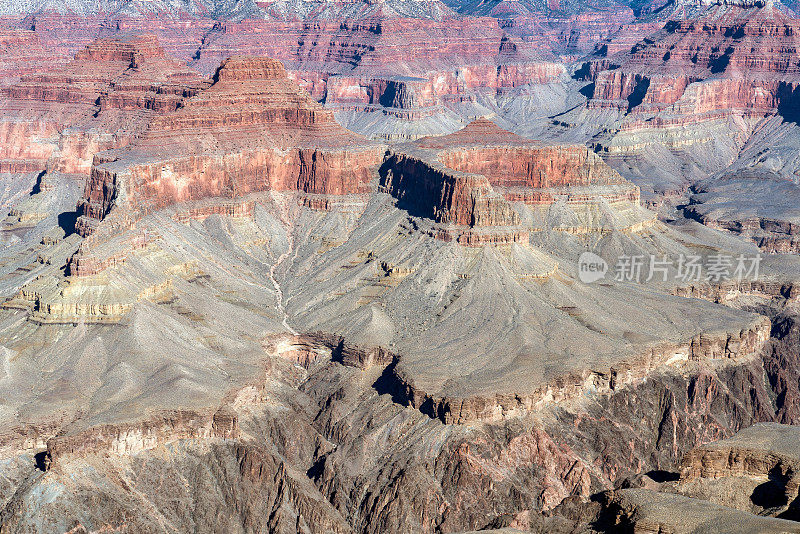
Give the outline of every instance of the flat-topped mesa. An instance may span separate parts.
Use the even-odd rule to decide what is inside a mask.
[[[740,431],[732,437],[700,446],[691,450],[684,456],[681,466],[681,482],[685,484],[702,478],[714,480],[729,477],[753,477],[766,479],[771,475],[783,477],[789,491],[794,493],[793,497],[797,497],[800,487],[800,428],[774,423],[758,423]]]
[[[166,58],[165,53],[156,36],[148,34],[134,37],[128,40],[123,40],[107,38],[95,41],[82,50],[76,53],[75,58],[78,61],[109,62],[119,62],[126,63],[133,68],[137,68],[145,59]]]
[[[238,197],[248,193],[269,190],[290,190],[313,194],[340,195],[366,192],[382,153],[380,146],[346,130],[336,122],[331,111],[325,109],[288,78],[281,63],[270,58],[237,56],[227,59],[218,70],[210,87],[185,100],[180,108],[153,120],[145,133],[125,149],[97,156],[79,208],[78,230],[85,236],[116,206],[122,206],[134,217],[174,203],[212,197]]]
[[[435,222],[465,227],[460,230],[451,228],[445,235],[455,235],[459,241],[474,244],[517,242],[527,234],[519,227],[520,218],[510,202],[521,202],[532,208],[547,207],[559,200],[571,204],[584,204],[602,201],[639,203],[639,189],[625,180],[584,145],[547,145],[523,138],[502,129],[487,119],[479,119],[458,132],[446,136],[424,138],[412,144],[403,145],[387,156],[382,169],[382,186],[398,200],[398,206],[408,209],[412,214],[430,218]],[[493,237],[478,240],[474,237],[485,233]],[[510,232],[512,237],[498,237]]]
[[[800,20],[792,18],[767,2],[745,0],[745,1],[716,2],[696,16],[668,22],[662,30],[639,42],[628,51],[614,56],[612,61],[620,67],[601,72],[596,76],[593,96],[589,108],[613,107],[625,111],[657,112],[662,110],[685,114],[713,113],[722,110],[735,110],[740,113],[753,115],[796,110],[800,105],[800,55],[797,38],[800,33]]]
[[[283,79],[287,78],[287,73],[282,63],[275,59],[264,57],[233,56],[222,62],[214,77],[215,81],[229,82],[232,81],[255,82],[260,80],[279,79]]]

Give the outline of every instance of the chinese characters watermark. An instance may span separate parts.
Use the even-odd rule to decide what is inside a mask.
[[[762,254],[747,255],[743,254],[733,255],[717,253],[706,256],[686,254],[682,254],[672,257],[665,255],[622,255],[618,257],[612,269],[603,258],[592,252],[584,252],[579,259],[578,271],[579,279],[585,283],[592,283],[606,278],[607,273],[616,281],[637,283],[648,282],[665,282],[673,280],[683,283],[688,283],[705,281],[715,283],[729,281],[758,280]]]

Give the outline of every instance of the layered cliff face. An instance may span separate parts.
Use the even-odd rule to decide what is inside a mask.
[[[405,357],[352,344],[337,336],[261,335],[269,319],[252,310],[245,326],[240,316],[246,305],[235,298],[261,291],[253,287],[231,293],[215,274],[191,284],[229,291],[224,313],[210,314],[205,304],[183,297],[157,305],[156,310],[136,312],[134,322],[100,329],[69,337],[75,352],[60,373],[80,361],[87,345],[116,385],[113,392],[92,379],[81,391],[113,399],[85,419],[65,417],[51,427],[13,427],[3,435],[3,446],[26,452],[3,462],[6,485],[0,484],[1,521],[11,531],[36,526],[49,530],[73,528],[78,523],[88,530],[133,525],[153,525],[166,518],[179,529],[224,529],[237,532],[259,527],[270,532],[294,532],[299,523],[313,531],[400,532],[410,530],[460,532],[489,527],[585,529],[595,510],[589,496],[608,488],[627,485],[641,472],[676,469],[683,454],[699,444],[733,434],[739,427],[776,417],[773,399],[782,392],[780,384],[762,380],[771,356],[751,345],[731,343],[742,350],[725,358],[697,351],[696,358],[651,368],[646,376],[608,390],[598,387],[601,375],[569,384],[575,390],[567,397],[559,397],[563,384],[553,381],[551,395],[530,410],[507,411],[502,420],[472,420],[467,424],[428,413],[427,405],[408,404],[402,391],[386,391],[387,381]],[[713,517],[757,529],[776,524],[779,532],[794,531],[797,523],[763,518],[683,497],[643,490],[616,491],[606,506],[623,525],[671,525]],[[207,405],[206,409],[124,413],[122,397],[138,393],[138,402]],[[119,350],[135,350],[136,343],[157,343],[153,325],[172,335],[173,342],[121,366]],[[204,337],[201,357],[190,357],[192,323],[227,335]],[[169,399],[151,397],[161,379],[173,386]],[[22,352],[8,367],[12,373],[22,372]],[[67,327],[49,326],[50,335],[69,335]],[[55,395],[70,397],[66,377]],[[784,365],[784,372],[796,371],[797,358]],[[716,315],[720,309],[708,303],[702,312]],[[105,506],[93,511],[91,503],[102,497]],[[262,352],[252,350],[255,339],[264,343]],[[158,371],[148,378],[141,376],[151,366]],[[203,225],[211,231],[218,222],[208,221]],[[229,328],[250,334],[238,337]],[[297,259],[307,266],[303,251]]]
[[[539,37],[490,18],[460,19],[436,2],[257,2],[257,12],[273,18],[239,20],[249,2],[127,2],[110,18],[79,0],[97,26],[76,36],[151,25],[188,59],[211,75],[209,81],[169,58],[152,38],[100,39],[78,53],[74,61],[6,83],[3,159],[0,204],[7,209],[0,254],[0,531],[426,532],[639,530],[685,532],[711,530],[797,531],[797,433],[774,425],[737,432],[759,422],[800,423],[800,320],[798,316],[800,256],[765,254],[758,280],[713,282],[710,278],[634,281],[624,276],[624,260],[651,259],[733,257],[796,251],[795,183],[785,178],[798,168],[797,127],[785,121],[792,84],[775,72],[794,68],[774,58],[793,55],[791,38],[770,50],[751,28],[724,38],[738,67],[717,72],[684,58],[674,84],[667,81],[669,57],[629,72],[614,51],[628,55],[641,26],[616,34],[603,58],[575,75],[611,96],[585,101],[567,67],[533,52],[552,38],[575,53],[629,17],[630,8],[603,4],[601,13],[561,15]],[[691,188],[689,200],[662,221],[640,205],[640,190],[621,173],[634,169],[660,177],[667,157],[683,178],[706,172],[681,154],[720,163],[707,147],[723,148],[739,160],[724,173]],[[721,30],[707,12],[693,35],[737,32],[728,14],[750,20],[770,6],[716,5]],[[391,141],[454,129],[452,134],[386,146],[349,132],[335,121],[349,113],[366,117],[361,129]],[[589,283],[581,275],[580,258],[590,250],[607,263],[605,276]],[[534,142],[497,127],[510,119],[549,127]],[[676,57],[689,50],[718,57],[701,44],[680,42]],[[573,14],[570,0],[533,7]],[[83,19],[56,16],[59,34]],[[271,49],[280,60],[233,54]],[[741,174],[753,161],[776,174]],[[760,66],[747,47],[775,53]],[[499,2],[480,9],[523,9],[522,3]],[[597,120],[571,128],[569,121],[582,113]],[[43,170],[89,173],[87,184],[61,173]],[[47,14],[29,19],[46,36]]]
[[[521,4],[517,2],[499,2],[491,8],[490,14],[498,18],[502,27],[511,34],[518,36],[527,41],[533,41],[544,47],[551,47],[563,58],[568,60],[580,58],[594,51],[598,43],[614,36],[625,26],[635,20],[634,11],[629,7],[613,3],[605,6],[585,6],[577,13],[569,15],[563,12],[538,12],[518,9]]]
[[[684,211],[687,216],[708,226],[732,233],[753,242],[767,253],[796,253],[800,248],[800,228],[797,209],[798,190],[795,183],[780,173],[762,168],[746,168],[732,169],[721,175],[702,182],[695,186]]]
[[[380,153],[380,148],[345,130],[336,123],[332,113],[318,104],[288,79],[281,63],[272,59],[240,56],[226,60],[216,73],[212,87],[185,101],[181,107],[152,121],[144,135],[123,151],[98,155],[79,208],[78,228],[85,235],[116,206],[140,214],[159,209],[173,203],[210,197],[236,197],[253,192],[295,190],[309,193],[340,195],[364,192]]]
[[[576,70],[576,78],[589,82],[581,91],[588,97],[587,103],[559,116],[557,124],[567,130],[585,132],[585,138],[608,163],[638,184],[655,203],[684,195],[692,184],[724,172],[730,166],[744,167],[757,161],[765,151],[772,150],[768,137],[780,136],[781,122],[787,125],[796,121],[800,58],[797,44],[798,20],[770,3],[720,2],[686,6],[672,14],[661,29],[634,41],[636,30],[629,28],[630,36],[622,32],[598,48],[593,58]],[[640,31],[649,25],[636,24]]]
[[[624,179],[587,148],[580,146],[549,146],[519,137],[501,129],[490,121],[482,119],[449,136],[425,138],[411,145],[403,145],[393,150],[383,164],[381,185],[398,200],[398,206],[438,222],[457,226],[442,232],[460,241],[479,244],[495,241],[502,243],[526,239],[527,229],[520,228],[520,216],[511,206],[515,201],[539,212],[545,212],[556,202],[579,208],[602,202],[620,203],[635,207],[639,201],[638,189]],[[591,231],[590,228],[570,228],[574,232]]]
[[[692,450],[683,459],[681,465],[681,476],[678,488],[682,494],[706,499],[721,505],[737,508],[753,513],[800,520],[800,482],[797,478],[797,467],[800,460],[798,430],[793,426],[765,423],[750,427],[725,440],[710,443]]]
[[[599,1],[590,3],[571,0],[535,0],[511,1],[501,0],[490,3],[468,0],[460,1],[444,0],[460,13],[475,16],[489,16],[497,18],[504,29],[510,33],[521,37],[526,41],[552,47],[563,57],[581,57],[593,50],[596,44],[618,31],[621,26],[634,20],[634,9],[622,2]]]
[[[799,23],[769,3],[742,4],[726,3],[712,6],[698,17],[668,22],[664,28],[636,44],[629,52],[612,58],[619,68],[600,73],[596,79],[591,106],[615,105],[627,110],[652,111],[666,110],[688,115],[718,112],[724,110],[756,115],[796,109],[799,103],[797,89],[800,79],[800,57],[797,38]]]
[[[102,39],[91,44],[76,54],[75,59],[63,66],[35,74],[26,74],[17,82],[2,88],[3,101],[0,107],[0,159],[35,163],[40,170],[47,169],[58,172],[88,174],[94,154],[101,150],[127,144],[133,136],[142,131],[151,119],[162,113],[176,109],[182,100],[196,92],[205,85],[203,79],[180,62],[167,58],[154,36],[143,36],[124,40]]]
[[[461,531],[513,525],[527,530],[582,522],[563,509],[591,507],[590,496],[652,469],[673,469],[688,449],[758,421],[795,417],[797,357],[789,341],[798,328],[708,301],[668,295],[672,289],[607,280],[600,284],[581,283],[574,265],[584,246],[576,234],[542,229],[550,243],[473,247],[428,236],[428,219],[381,190],[359,195],[309,194],[293,189],[170,202],[120,226],[119,236],[100,232],[126,210],[117,203],[75,257],[44,246],[0,266],[0,287],[15,296],[0,311],[3,348],[0,354],[0,456],[0,522],[9,529],[95,529],[168,523],[178,529],[295,532],[298,525],[311,531]],[[529,157],[527,171],[474,174],[448,169],[447,175],[480,177],[485,187],[507,180],[568,188],[605,187],[619,178],[583,151],[559,147],[566,159],[553,167],[532,164],[539,149],[550,159],[553,147],[519,139],[486,123],[452,136],[415,143],[429,174],[440,155],[456,149],[458,165],[479,165],[491,152],[463,160],[459,154],[486,145]],[[720,242],[683,233],[657,222],[639,233],[608,227],[609,235],[594,232],[586,241],[641,254],[696,254]],[[222,120],[197,132],[198,144],[214,139],[227,149],[268,134],[239,134],[242,115],[227,107]],[[264,85],[281,71],[274,62],[235,59],[236,72],[220,72],[217,83],[237,85]],[[323,119],[305,114],[305,126],[291,126],[264,104],[249,109],[254,128],[288,136]],[[773,270],[777,286],[754,288],[742,300],[777,307],[794,293]],[[787,331],[781,359],[771,351],[777,331]],[[520,227],[529,224],[527,208],[517,203]],[[154,141],[140,154],[157,154]],[[168,132],[157,137],[169,151]],[[753,252],[742,244],[729,254]],[[135,154],[136,144],[118,154]]]
[[[244,16],[228,16],[229,10],[217,6],[213,10],[174,8],[179,15],[165,16],[163,6],[144,9],[129,4],[123,9],[89,9],[68,15],[46,7],[13,24],[35,31],[45,46],[63,56],[71,56],[78,48],[97,39],[145,31],[156,34],[169,54],[189,63],[210,77],[223,59],[238,54],[269,56],[281,60],[304,89],[339,112],[348,126],[368,136],[388,140],[411,140],[426,135],[450,133],[480,114],[474,107],[475,101],[493,100],[527,86],[559,83],[565,78],[566,68],[552,51],[561,33],[572,33],[578,22],[566,22],[571,29],[555,29],[552,38],[533,39],[529,32],[517,32],[498,19],[484,16],[459,16],[438,0],[424,2],[397,0],[386,2],[327,2],[307,5],[284,1],[263,3],[253,11],[233,9]],[[423,91],[433,98],[433,105],[425,104],[423,96],[410,109],[408,97],[403,107],[394,107],[395,100],[388,93],[379,104],[357,105],[349,96],[339,100],[341,85],[357,85],[374,94],[399,76],[428,80]],[[376,124],[384,114],[395,118],[381,125]],[[602,20],[606,13],[593,17]],[[566,35],[564,41],[576,40]]]
[[[525,86],[560,83],[567,69],[550,54],[549,46],[530,42],[509,33],[495,19],[486,17],[459,17],[445,8],[439,17],[413,17],[391,10],[387,5],[375,13],[347,13],[347,22],[340,24],[336,15],[311,15],[301,23],[285,20],[246,20],[238,23],[227,22],[208,34],[193,64],[207,70],[232,53],[248,52],[280,59],[300,85],[337,112],[340,119],[349,127],[371,137],[389,140],[411,140],[425,135],[450,133],[464,124],[462,116],[476,100],[497,98]],[[466,101],[467,110],[460,109]],[[254,34],[265,38],[254,39]]]
[[[0,80],[0,84],[5,85],[10,83],[22,75],[31,73],[44,67],[51,67],[59,62],[59,58],[44,48],[35,32],[24,30],[14,30],[0,29]]]
[[[800,532],[799,523],[797,465],[799,460],[797,427],[772,423],[758,423],[741,430],[731,437],[699,446],[687,451],[680,464],[679,477],[671,481],[646,479],[643,488],[611,492],[603,496],[602,522],[610,525],[632,527],[636,529],[669,530],[677,532],[693,532],[712,522],[714,529],[729,532]]]

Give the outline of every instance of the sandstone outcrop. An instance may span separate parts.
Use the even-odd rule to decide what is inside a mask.
[[[184,411],[178,411],[159,414],[150,419],[137,424],[133,423],[122,425],[108,425],[95,427],[63,437],[58,436],[48,440],[46,454],[50,464],[69,461],[65,458],[84,456],[90,454],[104,454],[130,455],[183,439],[233,439],[239,436],[239,431],[235,413],[226,406],[211,415]]]
[[[800,452],[797,427],[772,423],[761,423],[742,430],[732,437],[704,445],[691,450],[683,457],[678,491],[685,495],[700,498],[753,513],[800,520],[800,481],[797,476],[800,463]]]
[[[403,145],[391,151],[382,167],[381,186],[398,199],[398,205],[412,213],[451,227],[442,230],[443,234],[466,244],[507,243],[526,241],[526,230],[520,229],[520,216],[512,207],[512,203],[521,203],[535,209],[546,209],[556,201],[578,205],[602,202],[639,204],[639,191],[588,149],[581,146],[551,146],[522,138],[501,129],[487,119],[482,119],[449,136],[425,138],[411,145]]]
[[[696,17],[668,22],[663,29],[639,42],[628,51],[611,57],[617,68],[604,71],[597,75],[590,107],[616,106],[624,110],[642,112],[667,112],[687,116],[707,114],[722,111],[733,111],[750,116],[777,112],[791,115],[800,105],[800,60],[796,40],[800,23],[770,4],[728,2],[712,5]]]
[[[288,79],[281,63],[273,59],[238,56],[225,61],[216,73],[211,87],[184,101],[181,107],[152,121],[145,134],[124,150],[100,154],[96,157],[79,210],[78,229],[86,236],[116,205],[133,213],[145,214],[173,203],[212,197],[236,197],[253,192],[269,190],[338,195],[364,193],[380,156],[380,147],[343,129],[335,122],[332,112],[326,110]]]
[[[0,159],[36,164],[40,170],[69,173],[88,174],[94,154],[99,151],[124,145],[144,129],[150,120],[160,114],[176,109],[181,101],[205,86],[204,80],[179,61],[168,59],[154,36],[141,36],[123,40],[107,39],[98,40],[77,53],[73,61],[42,73],[25,74],[15,83],[0,89],[3,99],[0,109]]]
[[[605,493],[602,497],[603,510],[598,519],[598,525],[607,528],[624,528],[643,531],[700,532],[704,531],[747,532],[800,532],[798,501],[797,469],[800,456],[797,427],[772,423],[756,423],[727,438],[695,447],[685,454],[680,464],[680,476],[673,481],[653,480],[636,489],[624,489]]]
[[[610,516],[608,520],[610,529],[638,532],[672,532],[678,534],[688,534],[706,532],[748,533],[752,532],[775,533],[787,533],[800,532],[800,525],[793,521],[766,517],[761,517],[701,500],[643,489],[625,489],[606,495],[605,505]]]

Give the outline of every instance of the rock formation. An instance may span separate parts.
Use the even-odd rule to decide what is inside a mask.
[[[768,515],[796,520],[800,517],[799,484],[797,478],[797,465],[800,460],[798,452],[798,432],[795,427],[771,423],[761,423],[745,429],[730,438],[699,447],[686,454],[681,465],[681,476],[678,488],[682,494],[700,498],[760,515]]]
[[[608,500],[606,504],[610,514],[615,514],[614,529],[629,530],[636,532],[656,532],[665,531],[688,534],[708,531],[738,533],[760,532],[767,533],[785,533],[800,532],[800,525],[792,521],[761,517],[707,502],[688,498],[672,494],[659,493],[643,489],[626,489],[607,496]]]
[[[482,119],[453,134],[442,137],[424,138],[413,144],[400,146],[389,154],[382,168],[382,186],[398,199],[398,205],[414,213],[454,227],[442,228],[442,236],[475,245],[526,241],[527,236],[520,228],[520,216],[511,208],[511,203],[518,202],[537,210],[546,210],[556,202],[578,205],[606,202],[639,204],[639,193],[637,188],[623,179],[587,148],[580,146],[549,146],[522,138],[501,129],[488,120]],[[580,227],[570,229],[580,233]]]
[[[798,501],[797,463],[800,459],[797,427],[772,423],[759,423],[740,431],[732,437],[700,446],[688,451],[681,462],[679,479],[673,482],[650,483],[651,488],[626,489],[607,493],[602,497],[604,509],[600,521],[621,528],[632,528],[636,530],[669,530],[675,532],[696,532],[706,530],[733,532],[800,532]]]
[[[616,21],[606,24],[607,13],[586,14],[558,23],[551,39],[531,39],[541,29],[517,31],[496,18],[485,16],[459,16],[442,2],[393,0],[384,2],[327,2],[314,8],[289,2],[236,2],[224,7],[215,3],[213,9],[196,5],[107,4],[88,2],[79,10],[68,14],[56,6],[43,6],[22,19],[7,15],[12,25],[34,31],[45,46],[66,58],[94,40],[144,31],[155,33],[169,54],[210,76],[221,62],[232,55],[264,55],[280,60],[305,90],[337,111],[352,128],[369,136],[386,140],[409,139],[454,131],[476,116],[488,101],[531,85],[559,83],[567,72],[553,52],[555,42],[561,40],[570,48],[594,34],[574,35],[584,16],[592,20],[602,36],[618,25]],[[406,97],[398,108],[388,85],[400,78],[415,79],[408,93],[424,92],[416,101]],[[380,120],[385,114],[395,118],[389,122]]]
[[[741,151],[750,148],[755,158],[769,146],[768,133],[796,120],[799,57],[796,42],[798,20],[771,3],[715,2],[688,6],[672,14],[661,29],[639,38],[652,25],[634,24],[598,47],[591,59],[576,70],[575,77],[590,83],[581,89],[589,101],[559,116],[557,123],[567,129],[585,131],[587,140],[609,164],[639,185],[647,199],[683,197],[691,184],[721,173],[742,157]],[[759,136],[762,147],[746,146]]]
[[[194,66],[209,71],[229,55],[242,52],[273,57],[282,61],[300,85],[343,117],[349,126],[369,136],[389,140],[408,140],[431,134],[441,135],[460,128],[465,121],[461,118],[477,101],[508,93],[528,85],[557,83],[567,72],[545,46],[540,47],[505,31],[495,19],[487,17],[459,17],[440,4],[441,14],[435,17],[412,17],[391,8],[389,3],[382,3],[379,12],[348,14],[348,23],[340,24],[335,14],[312,14],[301,24],[290,21],[259,20],[229,21],[209,33],[199,50]],[[265,36],[256,40],[253,35]]]
[[[799,106],[800,62],[796,42],[798,22],[783,13],[771,4],[732,2],[713,5],[700,16],[684,20],[670,21],[664,28],[636,44],[629,52],[611,57],[618,68],[604,71],[597,75],[590,107],[617,106],[629,111],[656,112],[662,111],[682,115],[701,115],[724,111],[733,111],[747,115],[762,115],[773,112],[788,113]]]
[[[74,61],[45,73],[23,75],[17,83],[1,88],[4,101],[0,105],[0,157],[17,166],[24,164],[56,172],[88,174],[94,154],[100,150],[124,145],[145,127],[151,119],[164,112],[176,109],[181,101],[205,86],[202,78],[179,62],[167,58],[154,36],[144,36],[121,40],[104,39],[94,42],[76,54]]]
[[[324,109],[288,79],[281,63],[272,59],[238,56],[225,61],[215,75],[213,85],[192,98],[185,100],[180,108],[153,121],[143,136],[121,152],[99,154],[96,158],[79,211],[78,229],[85,236],[116,206],[144,215],[173,203],[212,197],[237,197],[251,192],[297,190],[305,193],[339,195],[364,192],[380,153],[380,148],[345,130],[336,123],[331,112]]]

